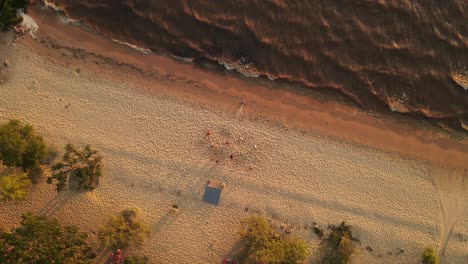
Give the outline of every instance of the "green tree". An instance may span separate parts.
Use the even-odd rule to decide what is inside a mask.
[[[125,259],[124,264],[147,264],[148,262],[148,258],[145,256],[126,256]]]
[[[31,181],[28,177],[27,174],[19,171],[14,171],[10,170],[6,172],[0,172],[0,200],[7,201],[23,200],[26,195],[26,188],[33,183]]]
[[[434,249],[430,247],[426,247],[423,252],[422,255],[422,263],[425,264],[437,264],[438,262],[438,257]]]
[[[241,237],[242,247],[239,253],[239,257],[242,263],[263,263],[292,264],[301,263],[308,257],[309,253],[308,244],[304,241],[298,238],[282,237],[270,224],[264,217],[258,216],[252,216],[242,220],[242,227],[240,233]]]
[[[83,148],[76,148],[70,144],[65,145],[65,153],[62,158],[62,160],[52,165],[52,175],[46,180],[50,184],[55,182],[57,191],[62,191],[66,185],[70,180],[75,178],[78,179],[78,188],[90,191],[96,188],[102,175],[102,157],[96,153],[99,153],[88,145]]]
[[[355,251],[355,242],[357,239],[352,235],[351,226],[346,224],[347,223],[343,222],[338,226],[332,225],[328,227],[331,231],[330,234],[326,237],[322,239],[321,244],[321,263],[326,264],[344,264],[348,262],[352,255]]]
[[[63,263],[86,264],[96,257],[86,242],[87,235],[73,226],[61,226],[56,219],[51,219],[30,213],[27,213],[22,216],[21,226],[17,227],[11,232],[5,232],[0,234],[0,263],[5,264],[32,264]]]
[[[21,8],[26,9],[28,2],[27,0],[0,0],[0,29],[6,30],[13,26],[22,21],[22,17],[18,17],[15,10]]]
[[[36,134],[32,126],[28,125],[23,125],[19,120],[12,120],[0,127],[0,158],[4,165],[11,167],[19,167],[26,171],[27,171],[43,163],[44,163],[47,153],[45,144],[42,137]]]
[[[150,234],[150,230],[148,226],[142,219],[138,209],[134,208],[129,208],[116,215],[112,215],[104,226],[99,231],[98,236],[104,245],[113,248],[124,248],[141,245],[145,239]]]

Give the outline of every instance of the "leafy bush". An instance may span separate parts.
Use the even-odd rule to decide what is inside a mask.
[[[273,263],[290,264],[301,263],[308,257],[309,253],[307,242],[297,238],[282,237],[270,224],[266,219],[260,216],[252,216],[242,220],[242,228],[240,232],[241,237],[242,247],[239,253],[239,258],[242,263]]]
[[[324,235],[324,231],[322,227],[321,229],[321,227],[317,225],[318,224],[314,222],[313,225],[313,232],[320,238],[322,238]]]
[[[66,184],[70,182],[71,179],[78,179],[78,188],[90,191],[95,189],[99,183],[99,179],[102,175],[101,169],[102,165],[101,166],[102,157],[98,155],[96,150],[93,150],[88,144],[83,148],[78,149],[68,143],[65,147],[65,153],[62,158],[62,160],[52,165],[52,176],[48,177],[47,182],[50,184],[55,182],[57,191],[61,191],[65,188]]]
[[[430,247],[426,247],[428,248],[425,248],[422,254],[422,263],[427,264],[434,264],[438,263],[438,257],[434,249]]]
[[[326,264],[343,264],[347,263],[352,255],[355,251],[355,244],[356,238],[352,236],[351,227],[344,222],[343,222],[338,226],[333,225],[329,226],[330,232],[326,238],[322,239],[321,246],[321,263]]]
[[[148,258],[145,256],[126,256],[125,259],[124,264],[147,264],[148,262]]]
[[[23,200],[26,195],[26,188],[32,184],[26,173],[15,171],[9,170],[4,172],[0,172],[0,200],[7,201]]]
[[[16,13],[16,9],[23,8],[24,10],[27,6],[28,2],[27,0],[0,0],[0,29],[6,30],[7,29],[22,21],[22,18],[17,16]]]
[[[31,125],[23,125],[19,120],[12,120],[0,127],[0,159],[2,160],[3,164],[9,167],[19,167],[26,171],[31,169],[45,162],[45,158],[47,154],[46,147],[44,143],[43,138],[35,133]]]
[[[0,263],[7,264],[31,264],[54,263],[68,263],[85,264],[90,263],[95,257],[90,248],[86,243],[87,235],[76,228],[72,226],[61,226],[56,219],[49,219],[45,217],[27,213],[22,216],[21,226],[17,227],[11,232],[0,233]]]
[[[98,236],[104,245],[113,248],[124,248],[141,245],[150,232],[150,230],[146,223],[141,219],[138,208],[129,208],[116,215],[111,216],[105,225],[99,231]]]

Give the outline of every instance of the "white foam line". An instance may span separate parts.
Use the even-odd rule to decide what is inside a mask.
[[[229,63],[222,61],[218,61],[218,63],[228,70],[230,71],[234,70],[238,72],[247,77],[253,78],[257,78],[261,75],[257,74],[250,73],[235,66],[231,66]]]
[[[122,45],[124,45],[136,50],[144,54],[150,54],[153,52],[149,49],[148,49],[137,46],[136,45],[121,41],[116,39],[113,39],[111,40]]]
[[[195,59],[189,58],[181,57],[168,53],[164,53],[164,54],[169,56],[173,58],[174,59],[188,63],[194,62],[192,61]]]
[[[56,11],[60,12],[64,12],[64,10],[60,8],[53,3],[50,3],[50,2],[46,0],[42,0],[42,1],[46,7],[47,7]]]

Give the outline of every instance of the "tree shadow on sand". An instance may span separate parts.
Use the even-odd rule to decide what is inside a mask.
[[[208,162],[200,166],[198,165],[189,166],[182,172],[183,178],[188,179],[184,184],[177,187],[176,190],[172,190],[170,194],[175,195],[173,202],[174,202],[175,207],[169,208],[165,215],[163,215],[152,227],[153,233],[159,233],[167,227],[175,222],[184,209],[185,208],[175,208],[182,204],[187,205],[187,201],[192,206],[202,203],[202,198],[204,187],[209,179],[213,178],[213,173],[217,167],[216,163]]]
[[[154,233],[159,233],[166,227],[167,227],[176,221],[179,216],[179,212],[175,212],[174,210],[170,209],[169,209],[167,213],[161,217],[158,221],[153,224],[152,228],[151,228]]]
[[[239,239],[230,249],[225,258],[227,258],[231,259],[235,261],[235,263],[240,263],[238,258],[237,257],[239,254],[242,248],[242,243]]]
[[[105,264],[109,263],[109,258],[111,257],[112,251],[107,247],[102,244],[99,244],[96,249],[94,253],[96,254],[96,258],[93,261],[93,263],[98,264]]]
[[[74,192],[64,191],[60,192],[58,192],[51,200],[40,209],[38,213],[41,215],[50,216],[54,216],[56,212],[60,210],[64,205],[74,197],[76,197],[78,194]]]

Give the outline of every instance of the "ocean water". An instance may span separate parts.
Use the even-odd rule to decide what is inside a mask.
[[[468,0],[439,1],[423,0],[357,0],[353,1],[283,0],[82,0],[56,0],[56,5],[64,10],[68,16],[87,24],[97,31],[111,38],[136,45],[157,52],[163,52],[192,61],[207,60],[217,63],[251,77],[265,76],[274,81],[279,79],[298,83],[310,89],[331,89],[339,91],[366,109],[386,108],[391,111],[428,118],[446,128],[468,130]]]

